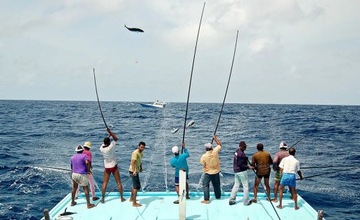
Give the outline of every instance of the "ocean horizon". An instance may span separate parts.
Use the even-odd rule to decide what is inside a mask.
[[[245,153],[250,157],[256,152],[256,143],[264,143],[264,150],[269,152],[273,156],[278,150],[279,143],[284,140],[291,146],[296,143],[296,156],[300,162],[305,179],[296,183],[298,192],[315,210],[324,209],[326,219],[356,219],[360,213],[360,200],[358,196],[358,177],[360,173],[360,153],[356,150],[360,144],[360,106],[354,105],[273,104],[225,103],[217,133],[224,146],[220,154],[222,174],[222,187],[224,191],[230,191],[234,181],[231,158],[241,139],[249,145]],[[0,194],[0,219],[40,219],[44,208],[51,209],[72,190],[70,172],[60,169],[70,169],[69,161],[77,145],[88,141],[92,142],[94,177],[98,185],[102,184],[103,161],[99,149],[102,140],[107,134],[96,101],[22,100],[0,100],[1,117],[0,148]],[[174,190],[173,177],[174,171],[169,164],[172,146],[181,145],[185,112],[185,102],[168,102],[164,109],[141,108],[140,102],[120,101],[102,101],[101,103],[106,122],[114,133],[119,137],[117,153],[120,171],[125,191],[129,191],[132,187],[127,174],[131,153],[136,147],[139,141],[145,141],[149,147],[144,151],[143,170],[140,177],[143,190],[156,191]],[[189,176],[190,191],[201,190],[200,179],[202,171],[199,159],[204,152],[204,144],[211,141],[219,115],[222,103],[209,103],[189,102],[188,121],[194,120],[195,124],[185,131],[185,143],[190,153],[188,161],[190,169]],[[254,174],[249,172],[249,188],[253,192]],[[116,186],[115,181],[111,178],[107,189],[112,192]],[[271,192],[274,184],[272,171],[270,179]],[[172,128],[180,128],[176,134],[171,133]],[[264,192],[260,185],[259,192]]]

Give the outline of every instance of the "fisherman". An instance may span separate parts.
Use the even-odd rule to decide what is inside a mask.
[[[96,196],[95,191],[95,181],[93,177],[92,172],[88,174],[87,173],[87,178],[89,182],[90,188],[92,195],[92,200],[95,201],[99,199],[100,198]],[[88,160],[90,164],[90,168],[92,169],[92,152],[90,150],[92,144],[90,143],[92,142],[86,141],[83,146],[85,150],[82,152],[88,156]],[[76,198],[79,193],[80,186],[79,186],[76,193]]]
[[[274,181],[275,179],[274,188],[274,198],[270,201],[276,202],[278,201],[277,198],[280,182],[282,174],[280,170],[279,165],[283,158],[284,158],[290,155],[289,154],[287,150],[287,144],[283,141],[282,141],[279,146],[280,151],[277,152],[274,157],[273,162],[273,169],[276,173],[275,174]]]
[[[187,162],[187,158],[189,157],[189,153],[187,149],[185,148],[185,144],[183,143],[182,145],[183,153],[180,154],[178,146],[174,146],[172,149],[172,153],[174,154],[174,157],[170,159],[170,161],[171,167],[175,168],[175,178],[174,183],[175,181],[175,187],[177,195],[179,196],[179,170],[183,170],[186,171],[186,179],[188,179],[188,175],[189,169]],[[189,194],[189,188],[187,180],[186,182],[186,199],[190,199]],[[176,204],[179,204],[179,200],[177,200],[172,203]]]
[[[220,166],[219,153],[222,147],[222,145],[216,135],[213,135],[213,138],[217,145],[214,149],[211,143],[207,143],[204,145],[207,152],[203,154],[200,159],[200,162],[203,166],[204,177],[202,182],[203,186],[204,196],[204,200],[200,202],[209,205],[210,201],[209,183],[212,182],[216,199],[220,199],[221,197],[220,174],[221,169]]]
[[[138,148],[132,152],[130,165],[129,170],[130,177],[132,178],[133,185],[131,193],[130,202],[134,203],[133,204],[132,207],[138,207],[142,206],[141,204],[137,203],[136,196],[137,198],[137,193],[141,188],[140,180],[139,176],[139,172],[142,172],[142,164],[143,152],[146,146],[145,142],[140,141],[138,145]]]
[[[100,152],[102,153],[104,160],[104,171],[103,178],[102,193],[102,197],[101,202],[104,203],[105,201],[105,194],[108,182],[109,182],[110,175],[113,174],[114,177],[116,181],[118,190],[120,194],[121,200],[121,202],[124,202],[125,200],[123,196],[123,189],[121,181],[120,173],[117,165],[117,161],[115,152],[116,148],[116,143],[118,139],[116,135],[108,128],[107,129],[107,133],[108,131],[109,137],[104,137],[103,143],[100,147]],[[114,141],[111,141],[110,137],[112,137]]]
[[[76,191],[79,185],[83,186],[83,187],[85,194],[87,204],[87,208],[92,208],[96,205],[90,203],[89,195],[88,180],[86,174],[90,174],[91,172],[90,165],[87,154],[83,154],[84,148],[80,145],[75,148],[76,154],[72,156],[70,161],[72,173],[72,184],[73,182],[71,197],[71,206],[73,206],[77,204],[75,201],[75,197]]]
[[[249,165],[248,164],[248,158],[244,152],[246,150],[247,146],[245,142],[246,141],[241,141],[240,140],[239,147],[235,152],[233,156],[233,167],[235,179],[234,183],[229,200],[229,205],[233,205],[236,204],[236,195],[238,191],[240,183],[240,181],[243,187],[243,204],[246,206],[251,205],[252,201],[249,201],[249,194],[248,179],[248,175],[247,170],[249,169],[253,169],[255,168]]]
[[[272,159],[270,153],[263,150],[264,148],[263,144],[258,142],[257,147],[258,152],[257,152],[252,156],[252,160],[251,165],[256,168],[256,173],[254,187],[254,197],[252,201],[252,202],[256,203],[257,202],[257,198],[258,188],[262,178],[264,178],[264,182],[268,199],[270,200],[270,192],[269,179],[271,170],[270,168],[270,164],[273,164]]]
[[[285,157],[281,162],[279,166],[282,173],[282,177],[280,183],[279,201],[279,205],[276,207],[281,209],[282,208],[282,204],[283,192],[285,186],[289,186],[291,193],[293,201],[294,199],[295,205],[295,210],[299,209],[297,202],[296,181],[296,173],[298,174],[301,180],[303,180],[303,177],[300,169],[300,165],[299,161],[295,158],[296,149],[292,147],[293,148],[289,148],[289,156]]]

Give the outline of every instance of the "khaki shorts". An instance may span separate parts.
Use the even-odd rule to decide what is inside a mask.
[[[87,176],[86,174],[82,174],[72,173],[72,180],[79,184],[81,186],[86,186],[88,185],[88,181]]]

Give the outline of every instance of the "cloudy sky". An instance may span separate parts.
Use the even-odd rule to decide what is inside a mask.
[[[204,1],[186,0],[23,0],[0,0],[0,99],[49,100],[96,100],[92,69],[95,68],[100,99],[104,101],[153,101],[157,99],[169,102],[186,102],[197,31]],[[230,70],[237,30],[239,34],[237,50],[226,102],[241,103],[316,104],[360,105],[360,12],[360,0],[300,0],[211,0],[206,2],[197,49],[190,98],[190,102],[222,102]],[[126,30],[125,26],[142,28],[145,33],[136,33]]]

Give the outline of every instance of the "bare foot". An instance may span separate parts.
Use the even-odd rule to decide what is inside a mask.
[[[295,210],[298,210],[300,208],[297,206],[295,206]]]
[[[273,202],[277,202],[279,201],[275,198],[270,200]]]
[[[211,202],[208,200],[204,200],[200,202],[204,204],[209,204]]]
[[[95,201],[99,199],[99,197],[93,197],[92,200]]]
[[[253,199],[251,200],[253,203],[257,203],[257,199]]]
[[[127,201],[126,200],[126,199],[122,197],[121,198],[121,202]]]
[[[75,202],[71,202],[71,206],[74,206],[78,203]]]
[[[282,209],[282,205],[278,205],[277,208]]]
[[[95,204],[88,204],[87,207],[89,209],[95,207]]]
[[[131,206],[136,207],[141,207],[142,205],[138,203],[133,203],[133,205]]]
[[[105,203],[105,200],[103,199],[102,198],[100,202],[102,203]]]

